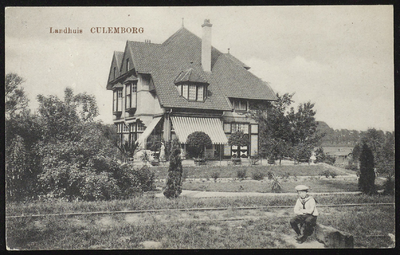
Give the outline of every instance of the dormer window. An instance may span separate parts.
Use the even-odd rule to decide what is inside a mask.
[[[248,100],[240,99],[231,99],[231,103],[233,107],[234,110],[237,111],[247,111],[248,107]]]
[[[190,101],[198,101],[203,102],[206,98],[206,93],[205,95],[206,87],[206,86],[202,84],[195,84],[197,85],[191,84],[181,84],[177,86],[176,87],[178,91],[179,95],[186,99]]]
[[[206,100],[207,96],[207,90],[208,82],[200,75],[191,68],[180,73],[175,80],[176,87],[179,94],[181,96],[189,101],[195,101],[202,102]]]
[[[129,58],[127,58],[126,61],[126,71],[127,73],[130,69],[130,65]]]
[[[113,75],[114,79],[118,78],[116,76],[116,67],[114,67],[113,70]]]

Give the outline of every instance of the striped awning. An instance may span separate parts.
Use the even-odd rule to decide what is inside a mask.
[[[181,143],[186,143],[187,137],[192,133],[196,131],[202,131],[207,134],[208,134],[211,139],[213,144],[227,144],[228,142],[227,138],[223,130],[223,125],[221,121],[217,118],[206,118],[184,117],[180,117],[172,116],[171,118],[174,129]]]

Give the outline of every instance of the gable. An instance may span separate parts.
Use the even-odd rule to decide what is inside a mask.
[[[120,76],[120,68],[121,60],[123,56],[123,52],[114,51],[113,57],[109,73],[108,81],[107,85],[107,89],[111,89],[112,88],[112,84],[109,84],[113,81]]]
[[[130,47],[129,46],[129,41],[127,41],[124,52],[120,67],[120,75],[123,75],[127,73],[133,69],[135,69],[134,60],[132,52]]]

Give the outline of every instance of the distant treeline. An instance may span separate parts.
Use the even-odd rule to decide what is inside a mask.
[[[324,147],[333,146],[341,146],[354,147],[366,133],[368,131],[363,131],[343,129],[333,129],[326,124],[326,123],[322,121],[318,121],[318,123],[317,130],[321,133],[325,133],[325,135],[321,138],[319,147],[320,146]],[[384,132],[382,131],[378,131],[382,133]]]

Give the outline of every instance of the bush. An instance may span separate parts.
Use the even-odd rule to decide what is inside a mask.
[[[274,178],[274,173],[270,171],[268,171],[267,174],[268,179],[270,180]]]
[[[334,164],[336,160],[336,158],[332,156],[328,155],[326,155],[325,160],[324,162],[330,165],[334,165]]]
[[[289,179],[290,175],[290,173],[288,172],[284,172],[282,175],[282,179]]]
[[[204,156],[204,148],[210,146],[212,146],[212,142],[210,137],[205,133],[201,131],[197,131],[192,133],[187,137],[186,145],[187,143],[187,150],[189,157],[195,158],[199,158]]]
[[[253,172],[252,175],[252,179],[257,180],[263,180],[264,178],[264,174],[261,172]]]
[[[237,170],[237,178],[241,179],[245,179],[246,177],[246,169],[239,169],[241,170]]]
[[[315,156],[316,158],[315,163],[324,162],[326,158],[326,156],[322,147],[319,147],[315,152]]]
[[[320,173],[322,174],[319,175],[324,176],[327,178],[329,178],[331,176],[331,172],[328,170],[326,170]]]
[[[337,176],[337,173],[333,171],[333,172],[330,173],[330,175],[333,179],[334,178]]]
[[[256,154],[250,157],[250,161],[251,165],[256,165],[258,162],[260,158],[259,154]]]
[[[213,178],[215,182],[216,182],[220,175],[220,173],[218,172],[214,172],[211,174],[211,178]]]
[[[394,195],[395,191],[395,182],[393,178],[389,175],[386,180],[383,187],[384,187],[384,191],[383,194],[386,195]]]
[[[276,177],[273,180],[271,190],[272,192],[277,193],[281,192],[282,188],[281,184],[280,183]]]
[[[169,199],[174,198],[176,198],[181,194],[182,190],[182,176],[183,172],[181,158],[180,159],[180,154],[181,152],[179,143],[177,139],[174,139],[172,143],[172,147],[170,156],[169,161],[170,161],[169,166],[167,179],[166,186],[163,193],[165,197]]]
[[[155,188],[154,179],[155,181],[155,175],[146,164],[139,169],[134,172],[137,177],[140,184],[140,187],[143,192],[150,191],[154,190]]]
[[[375,187],[375,183],[374,160],[374,156],[371,150],[368,146],[368,145],[364,143],[362,147],[362,149],[360,157],[360,177],[358,182],[359,188],[363,193],[368,194],[370,195],[375,193],[376,192]]]
[[[355,171],[359,170],[358,169],[357,165],[353,164],[349,164],[345,166],[345,169]]]

